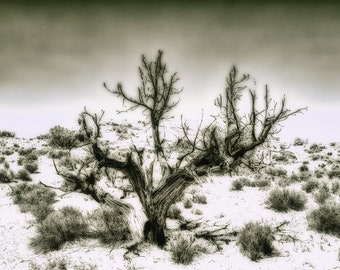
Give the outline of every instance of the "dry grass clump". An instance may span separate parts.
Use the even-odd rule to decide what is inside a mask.
[[[184,208],[189,209],[187,208],[191,208],[193,206],[192,202],[189,198],[185,198],[183,204]]]
[[[283,168],[280,168],[270,167],[266,169],[266,173],[269,175],[270,175],[274,177],[277,176],[275,177],[286,176],[287,174],[287,170]]]
[[[22,212],[31,212],[34,214],[39,212],[39,209],[43,210],[42,208],[47,205],[52,205],[55,201],[55,196],[56,196],[55,192],[41,185],[33,184],[21,183],[12,187],[11,195],[14,203],[19,205]]]
[[[121,213],[120,213],[114,209],[106,207],[102,207],[95,211],[93,215],[89,218],[94,221],[94,227],[92,233],[94,237],[99,238],[100,241],[105,244],[116,244],[117,242],[126,241],[132,239],[131,233],[127,222],[124,218]]]
[[[177,205],[173,204],[173,206],[172,204],[168,210],[167,215],[168,218],[173,219],[179,219],[183,216],[181,216],[182,212],[180,208]]]
[[[20,169],[15,176],[15,178],[21,180],[25,181],[29,182],[27,181],[32,181],[32,179],[29,172],[25,169]]]
[[[35,163],[27,163],[24,165],[24,169],[28,171],[30,173],[35,173],[37,172],[39,168],[38,164],[34,162]]]
[[[193,262],[193,260],[197,257],[202,253],[207,252],[207,249],[203,246],[197,242],[196,238],[193,235],[181,233],[177,233],[173,235],[172,236],[168,245],[168,249],[171,254],[171,258],[175,263],[180,264],[187,265]]]
[[[271,256],[277,253],[275,248],[273,244],[275,237],[274,233],[271,227],[267,225],[256,222],[257,223],[250,222],[245,225],[241,230],[238,235],[237,244],[240,248],[242,254],[243,254],[249,258],[253,261],[256,261],[262,258],[266,257]]]
[[[3,138],[15,138],[16,135],[15,132],[11,132],[6,130],[2,130],[1,132],[0,130],[0,137]]]
[[[314,194],[314,200],[319,204],[324,204],[327,200],[331,198],[331,195],[330,190],[327,184],[325,182],[320,188],[317,193]]]
[[[318,181],[314,179],[311,179],[309,180],[302,185],[302,189],[308,193],[314,192],[312,191],[316,189],[319,187],[319,183]]]
[[[7,169],[0,169],[0,183],[10,183],[12,180],[14,176],[13,172],[11,170]]]
[[[308,224],[310,228],[319,232],[324,233],[335,235],[340,238],[340,205],[338,204],[325,204],[318,206],[320,207],[314,210],[307,216]]]
[[[205,195],[203,194],[193,194],[193,202],[199,204],[207,204],[207,199]]]
[[[37,231],[37,235],[32,239],[30,244],[36,251],[45,253],[54,250],[58,250],[65,242],[72,241],[76,240],[82,237],[88,236],[89,232],[89,227],[87,222],[85,218],[80,211],[72,207],[64,207],[57,211],[52,213],[38,225]]]
[[[295,190],[283,189],[278,189],[278,188],[271,191],[268,198],[266,202],[269,208],[273,209],[279,212],[286,212],[290,210],[294,210],[299,211],[303,210],[307,201],[306,197],[303,192],[293,191]]]

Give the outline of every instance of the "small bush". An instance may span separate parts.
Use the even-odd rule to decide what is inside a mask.
[[[318,192],[314,195],[314,200],[319,204],[324,204],[328,198],[329,199],[331,196],[331,194],[329,189],[327,185],[325,184],[323,184],[320,188]]]
[[[205,195],[203,194],[194,194],[193,197],[193,201],[194,203],[203,204],[207,204],[207,200]]]
[[[192,207],[193,205],[191,200],[187,198],[186,198],[183,203],[185,209],[186,208],[187,209]]]
[[[286,170],[283,168],[279,168],[269,167],[266,171],[267,174],[273,176],[286,176],[287,174],[287,170]]]
[[[339,192],[340,190],[340,182],[338,181],[333,181],[332,184],[331,189],[333,194],[335,194]]]
[[[171,252],[171,257],[174,262],[178,264],[188,265],[189,264],[193,262],[194,258],[198,256],[202,253],[207,251],[204,247],[196,242],[196,240],[194,236],[186,234],[178,234],[180,233],[173,235],[171,239],[170,238],[169,249],[170,254]]]
[[[275,247],[273,246],[273,242],[275,238],[274,234],[270,226],[262,224],[258,222],[256,223],[250,222],[245,225],[239,233],[237,243],[239,246],[242,253],[253,261],[256,261],[262,258],[274,255],[276,251]]]
[[[26,170],[31,173],[36,173],[38,170],[38,164],[36,163],[28,163],[24,165],[25,170]]]
[[[320,205],[319,208],[314,210],[307,216],[308,224],[310,228],[319,232],[324,233],[335,235],[340,238],[340,205],[338,204],[323,204],[325,205]]]
[[[9,156],[15,153],[13,152],[15,151],[8,149],[7,149],[3,151],[3,154]]]
[[[120,241],[125,241],[131,239],[131,234],[128,225],[121,214],[117,211],[111,208],[103,207],[98,210],[97,209],[92,217],[95,222],[94,235],[97,239],[98,237],[102,243],[107,244],[114,244]]]
[[[15,132],[6,131],[4,130],[5,131],[0,131],[0,137],[9,138],[15,138],[16,134],[15,136]]]
[[[293,145],[296,146],[301,146],[305,143],[304,142],[301,138],[297,137],[298,138],[295,138]]]
[[[300,166],[299,169],[300,172],[305,172],[309,171],[309,167],[305,164],[304,164]]]
[[[270,192],[269,197],[266,202],[266,203],[270,208],[275,210],[279,212],[286,212],[290,210],[294,210],[298,211],[303,210],[307,201],[306,197],[303,193],[291,190],[285,189],[275,189]]]
[[[262,188],[267,187],[271,185],[271,181],[269,179],[265,178],[266,179],[256,179],[256,180],[252,182],[252,186]]]
[[[55,201],[55,196],[56,196],[55,192],[41,185],[33,184],[21,183],[16,185],[12,188],[11,195],[14,203],[19,205],[22,212],[35,211],[31,210],[41,204],[47,204],[52,205]]]
[[[11,182],[11,181],[13,178],[13,172],[7,169],[0,169],[0,183],[7,183]]]
[[[47,218],[47,216],[53,212],[54,210],[50,203],[46,202],[42,201],[44,202],[38,203],[40,204],[35,205],[32,207],[30,212],[31,212],[38,222],[40,222]]]
[[[0,164],[4,163],[6,159],[4,156],[0,156]]]
[[[65,242],[69,241],[73,241],[88,235],[88,224],[80,211],[74,208],[70,207],[64,207],[57,211],[56,211],[47,216],[39,225],[37,229],[37,235],[32,239],[30,244],[36,251],[45,253],[54,250],[58,250]]]
[[[34,148],[30,147],[32,148],[22,148],[18,150],[18,154],[21,156],[25,156],[31,153],[36,149]]]
[[[20,169],[15,176],[15,178],[20,180],[27,181],[32,181],[32,179],[29,173],[26,169]]]
[[[320,170],[315,170],[314,173],[317,178],[322,178],[324,174],[324,172]]]
[[[302,185],[302,189],[306,191],[308,193],[310,193],[315,189],[319,187],[319,182],[315,180],[311,180],[313,179],[310,180],[306,182]]]
[[[234,180],[231,184],[231,190],[242,190],[244,185],[242,181],[238,179]]]
[[[66,149],[70,149],[78,145],[79,143],[76,133],[76,132],[60,126],[56,126],[52,128],[51,128],[49,132],[49,143],[52,147],[56,147]]]
[[[335,177],[339,179],[340,179],[340,169],[336,168],[332,169],[327,173],[327,174],[330,179],[333,179]]]
[[[173,219],[180,219],[181,217],[181,209],[176,205],[171,205],[169,209],[168,208],[167,216],[168,218]]]

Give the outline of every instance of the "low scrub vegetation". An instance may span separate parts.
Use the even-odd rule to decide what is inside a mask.
[[[193,202],[199,204],[207,204],[207,200],[205,195],[203,194],[194,194],[193,197]]]
[[[271,227],[267,225],[258,222],[256,223],[250,222],[245,225],[241,230],[238,236],[237,243],[240,248],[241,253],[242,253],[253,261],[256,261],[263,258],[274,255],[277,252],[272,242],[275,240],[275,236]]]
[[[0,183],[10,183],[12,180],[14,176],[13,172],[11,170],[7,169],[0,169]]]
[[[275,189],[271,191],[268,198],[266,202],[269,208],[273,209],[279,212],[286,212],[290,210],[294,210],[299,211],[304,209],[307,201],[306,197],[303,192],[300,192],[292,190],[287,189],[283,188],[285,189]]]
[[[310,193],[314,190],[319,187],[319,182],[317,180],[311,179],[309,180],[302,185],[302,189],[308,193]]]
[[[175,263],[180,264],[187,265],[193,262],[193,260],[197,257],[202,253],[206,252],[207,250],[205,247],[198,243],[195,237],[189,234],[179,233],[175,234],[174,234],[170,240],[168,249],[171,254],[172,259]]]
[[[93,214],[90,219],[94,220],[94,227],[93,236],[100,239],[101,242],[105,244],[116,244],[117,242],[126,241],[132,239],[130,230],[127,224],[122,215],[115,210],[111,208],[106,207],[102,207]]]
[[[286,176],[287,174],[287,170],[283,168],[281,168],[269,167],[266,171],[267,174],[273,176],[279,177],[280,176]]]
[[[54,250],[58,250],[65,242],[72,241],[76,240],[82,237],[88,236],[89,232],[89,227],[87,222],[85,218],[80,211],[72,207],[64,207],[57,211],[52,213],[38,225],[37,230],[37,235],[32,239],[30,244],[36,251],[45,253]]]
[[[32,181],[32,179],[29,172],[25,169],[21,169],[16,173],[15,178],[17,179],[25,181]]]
[[[307,216],[308,224],[310,228],[319,232],[324,233],[335,235],[340,238],[340,205],[338,204],[325,204],[320,206],[318,206],[320,207],[314,210]]]
[[[0,132],[0,137],[5,138],[15,138],[16,135],[15,132],[8,131],[4,130],[3,130],[1,131]]]
[[[173,204],[173,206],[172,204],[168,210],[167,215],[168,218],[173,219],[180,219],[181,217],[182,212],[180,208],[177,205]]]
[[[324,204],[327,200],[331,198],[331,195],[330,190],[327,184],[324,183],[320,188],[317,193],[314,194],[314,198],[317,203],[320,204]]]
[[[28,163],[24,165],[24,169],[28,171],[30,173],[35,173],[37,172],[39,167],[38,168],[38,164],[34,162],[35,163]]]
[[[55,201],[55,196],[56,196],[55,192],[41,185],[33,184],[21,183],[12,187],[11,195],[14,203],[19,205],[22,212],[30,212],[34,213],[39,212],[38,208],[42,205],[52,205]]]
[[[60,126],[56,126],[52,128],[51,128],[49,132],[49,144],[53,147],[61,148],[66,149],[70,149],[77,146],[78,145],[82,142],[83,142],[85,138],[84,135],[68,129]]]

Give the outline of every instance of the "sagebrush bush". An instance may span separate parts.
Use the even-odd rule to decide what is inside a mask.
[[[193,197],[193,201],[194,203],[203,204],[207,204],[207,200],[205,195],[203,194],[194,194]]]
[[[191,200],[187,198],[186,198],[183,203],[184,208],[189,209],[187,208],[191,208],[193,205]]]
[[[169,252],[171,253],[171,257],[174,262],[178,264],[188,265],[188,264],[192,263],[194,259],[202,253],[207,251],[207,249],[203,246],[197,243],[195,237],[191,235],[182,233],[177,233],[172,236],[169,242]]]
[[[19,205],[22,212],[34,211],[34,208],[41,204],[45,204],[52,205],[55,201],[56,193],[45,187],[41,185],[35,184],[20,183],[12,187],[11,195],[14,203]]]
[[[232,183],[231,184],[231,188],[229,189],[233,190],[237,190],[238,191],[243,189],[244,185],[244,184],[241,180],[237,179],[235,181],[234,179]]]
[[[35,173],[37,172],[39,168],[37,163],[28,163],[24,165],[24,169],[31,173]]]
[[[301,138],[297,137],[298,138],[295,138],[293,145],[296,146],[301,146],[305,143],[304,142]]]
[[[25,156],[31,153],[36,149],[32,147],[30,148],[21,148],[18,150],[18,154],[21,156]]]
[[[325,204],[318,206],[320,207],[314,210],[307,216],[308,224],[310,228],[319,232],[324,233],[335,235],[340,238],[340,205],[338,204]]]
[[[15,151],[8,149],[4,150],[2,153],[5,155],[9,156],[15,153],[13,152]]]
[[[0,156],[0,164],[4,163],[6,159],[4,156]]]
[[[319,204],[324,204],[331,196],[331,194],[328,186],[326,185],[328,184],[323,184],[318,191],[314,195],[314,200]]]
[[[274,176],[286,176],[287,174],[287,170],[283,169],[285,168],[280,168],[268,167],[270,168],[266,169],[266,173],[269,175]]]
[[[54,211],[54,209],[49,202],[46,202],[42,201],[42,202],[35,205],[30,209],[30,211],[36,219],[39,223],[40,222],[47,218],[46,217]]]
[[[270,179],[265,178],[263,179],[255,179],[252,183],[251,182],[252,186],[262,188],[267,187],[271,185],[271,183]]]
[[[319,182],[317,180],[311,179],[307,181],[302,185],[302,189],[306,191],[308,193],[310,193],[315,189],[319,187]]]
[[[30,244],[36,251],[45,253],[54,250],[58,250],[65,242],[77,240],[78,239],[89,235],[89,227],[87,222],[85,218],[80,211],[72,207],[67,207],[62,208],[58,211],[52,213],[38,225],[37,230],[37,235],[32,239]]]
[[[13,172],[11,170],[5,169],[0,169],[0,183],[10,183],[12,181],[13,177]]]
[[[305,172],[309,171],[309,167],[305,164],[304,164],[300,166],[299,169],[300,172]]]
[[[16,136],[15,133],[16,132],[12,132],[4,130],[2,131],[0,131],[0,137],[10,138],[14,138]]]
[[[102,243],[109,244],[114,244],[118,242],[125,241],[132,239],[131,233],[127,222],[124,218],[121,213],[120,213],[114,209],[106,207],[102,207],[96,211],[91,217],[92,220],[94,220],[94,231],[93,233],[94,237],[99,238]]]
[[[78,145],[79,143],[78,137],[76,132],[60,126],[56,126],[52,128],[51,128],[49,132],[49,143],[51,146],[66,149],[70,149]]]
[[[181,217],[182,212],[180,208],[177,205],[173,204],[173,206],[172,204],[168,210],[167,215],[168,218],[173,219],[180,219]]]
[[[275,236],[271,227],[267,225],[256,222],[257,223],[250,222],[245,225],[241,230],[238,235],[237,244],[240,248],[241,253],[248,257],[253,261],[256,261],[262,258],[274,255],[277,252],[272,242],[275,240]]]
[[[338,168],[333,168],[335,169],[331,169],[327,174],[330,179],[333,179],[335,177],[339,179],[340,179],[340,169]]]
[[[15,178],[17,179],[25,181],[32,181],[32,179],[29,172],[25,169],[21,169],[16,173]]]
[[[300,192],[292,190],[287,189],[283,188],[285,189],[275,189],[271,191],[268,198],[266,202],[269,208],[273,209],[279,212],[286,212],[290,210],[294,210],[298,211],[303,210],[307,201],[306,197],[303,192]]]

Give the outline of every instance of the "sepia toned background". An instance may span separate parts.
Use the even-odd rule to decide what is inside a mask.
[[[103,81],[113,87],[120,81],[132,95],[138,84],[137,68],[143,53],[150,58],[155,56],[159,49],[164,50],[170,72],[177,71],[180,78],[178,87],[183,89],[180,104],[173,114],[177,119],[182,114],[189,119],[199,119],[203,108],[206,117],[215,112],[213,100],[225,87],[225,77],[234,63],[242,73],[249,73],[256,81],[259,97],[267,83],[274,99],[278,100],[286,94],[289,108],[308,107],[307,113],[290,119],[285,123],[281,135],[283,139],[290,140],[298,136],[315,141],[339,141],[340,91],[340,15],[340,6],[331,2],[302,1],[298,5],[292,1],[234,1],[224,2],[214,1],[208,3],[195,1],[165,3],[158,1],[149,2],[97,1],[95,5],[89,1],[25,1],[0,2],[0,130],[6,129],[16,131],[18,136],[35,136],[48,131],[50,127],[58,124],[68,127],[76,127],[77,116],[85,106],[93,112],[103,109],[107,112],[107,119],[114,117],[117,121],[125,118],[129,121],[144,120],[139,113],[114,115],[116,109],[122,109],[121,102],[103,88]],[[251,80],[250,86],[255,87],[255,81]]]

